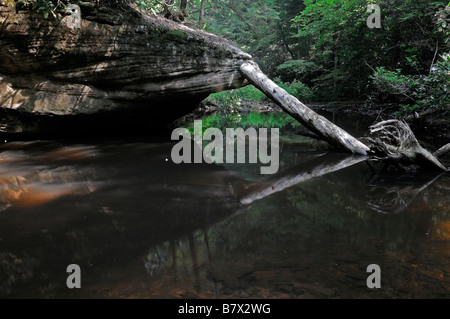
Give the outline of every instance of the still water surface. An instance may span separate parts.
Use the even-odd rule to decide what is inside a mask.
[[[310,139],[288,134],[281,139],[280,172],[270,177],[259,175],[259,165],[176,165],[170,162],[170,154],[173,144],[166,140],[103,140],[91,142],[47,141],[13,142],[2,144],[0,151],[0,297],[5,298],[449,298],[450,291],[450,176],[432,173],[410,174],[374,174],[364,161],[345,167],[353,158],[322,148]],[[77,263],[81,269],[81,289],[68,290],[66,267]],[[381,266],[381,289],[367,289],[367,267],[370,263]],[[354,134],[359,122],[352,119],[344,127]]]

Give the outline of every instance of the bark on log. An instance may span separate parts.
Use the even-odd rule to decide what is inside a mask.
[[[322,139],[326,141],[333,146],[351,153],[361,155],[367,155],[370,149],[357,139],[322,116],[314,112],[296,98],[286,92],[267,77],[259,68],[255,63],[250,61],[242,64],[240,68],[241,72],[247,80],[264,93],[270,98],[286,112]]]
[[[437,158],[443,157],[446,153],[450,152],[450,143],[449,143],[445,145],[435,152],[433,155]]]

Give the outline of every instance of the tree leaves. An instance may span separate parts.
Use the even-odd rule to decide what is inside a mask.
[[[16,11],[16,2],[13,0],[6,0],[5,4],[10,8],[13,13],[17,12]]]

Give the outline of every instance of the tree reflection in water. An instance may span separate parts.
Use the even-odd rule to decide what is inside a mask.
[[[450,281],[445,268],[435,269],[430,274],[430,256],[419,252],[430,244],[422,241],[418,229],[431,234],[429,238],[441,241],[443,247],[449,248],[449,210],[441,212],[434,209],[431,218],[436,222],[428,223],[430,216],[420,214],[415,207],[406,214],[402,214],[416,200],[421,201],[419,195],[434,184],[443,175],[429,174],[410,176],[387,174],[365,182],[360,173],[364,165],[352,170],[351,166],[362,162],[359,158],[332,156],[324,157],[320,163],[306,165],[286,171],[278,176],[257,185],[251,184],[241,188],[240,202],[248,203],[243,211],[242,207],[223,221],[193,233],[187,238],[172,243],[171,258],[165,259],[163,264],[151,257],[159,246],[151,249],[146,262],[160,271],[150,276],[156,281],[172,278],[174,282],[158,285],[158,288],[178,297],[194,296],[201,297],[271,297],[276,298],[295,297],[304,298],[367,297],[398,297],[402,293],[407,296],[443,296],[448,293]],[[391,271],[384,278],[384,284],[390,288],[378,293],[365,290],[365,267],[375,260]],[[359,179],[354,186],[357,191],[343,187],[350,181],[343,179],[350,174],[356,174],[351,180]],[[444,264],[449,255],[433,255],[433,264],[438,261]],[[397,214],[396,219],[385,219],[385,214]],[[450,185],[447,177],[437,188]],[[414,263],[404,262],[417,252]],[[280,270],[285,285],[278,284]],[[449,205],[445,198],[436,205]],[[411,284],[403,278],[414,275]],[[329,260],[335,261],[335,266],[326,266]],[[393,201],[387,201],[393,193],[397,194]],[[292,206],[282,204],[287,199],[292,202]],[[378,245],[387,245],[379,252]],[[412,285],[416,286],[405,294],[404,289],[410,289]],[[167,242],[161,247],[169,247]],[[291,269],[285,272],[279,269]]]
[[[388,214],[396,214],[405,210],[421,192],[431,185],[442,176],[445,174],[441,173],[435,174],[429,172],[426,176],[422,174],[417,180],[417,176],[413,176],[405,180],[405,176],[401,175],[397,175],[396,181],[394,176],[384,174],[384,176],[379,176],[370,183],[370,190],[368,198],[368,203],[371,208],[379,213]]]

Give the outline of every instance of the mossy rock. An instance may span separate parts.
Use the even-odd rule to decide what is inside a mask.
[[[213,49],[213,55],[217,58],[219,59],[232,58],[232,52],[227,47],[223,46],[219,46]]]
[[[168,32],[163,36],[163,39],[168,42],[187,43],[189,38],[189,35],[185,32],[181,30],[172,30]]]

